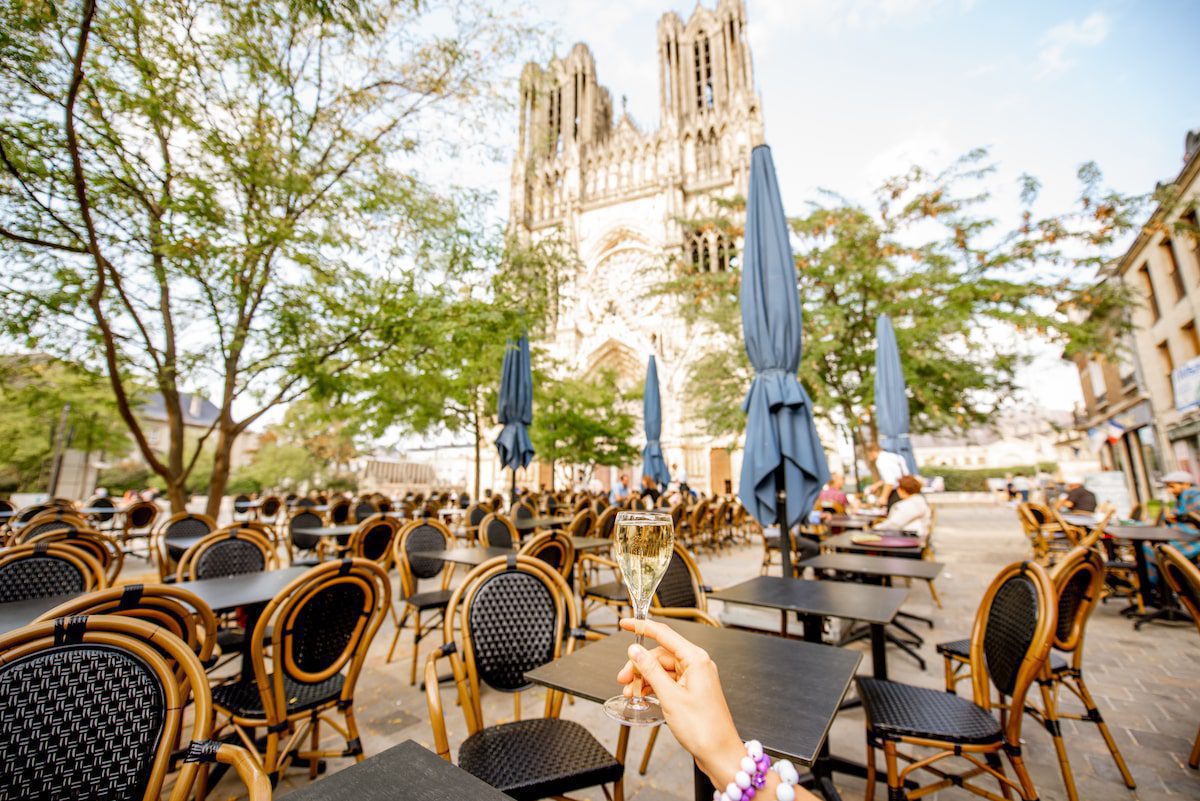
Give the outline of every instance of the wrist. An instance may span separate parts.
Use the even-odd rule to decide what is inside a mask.
[[[722,737],[701,755],[697,755],[696,764],[716,788],[724,788],[739,768],[739,763],[746,752],[744,744],[737,736],[736,732],[729,736]]]

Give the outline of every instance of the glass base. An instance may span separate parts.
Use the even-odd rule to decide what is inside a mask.
[[[658,698],[642,696],[640,707],[634,706],[632,700],[621,694],[608,699],[604,705],[604,711],[610,718],[624,725],[640,727],[656,726],[666,722]]]

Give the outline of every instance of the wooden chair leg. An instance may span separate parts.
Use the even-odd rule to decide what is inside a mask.
[[[1128,788],[1135,788],[1136,784],[1127,766],[1109,729],[1091,695],[1081,674],[1073,678],[1074,685],[1086,707],[1088,716],[1097,726],[1120,772],[1125,783]],[[1193,763],[1200,752],[1200,739],[1198,739],[1196,749],[1193,750]]]
[[[320,718],[316,717],[312,720],[310,738],[310,747],[312,755],[309,759],[309,777],[310,781],[314,781],[317,777],[317,771],[320,760],[316,755],[319,750],[320,742]]]
[[[651,729],[649,736],[639,768],[639,774],[645,776],[660,727],[656,726]]]
[[[411,608],[406,602],[403,614],[400,617],[387,655],[386,662],[389,663],[393,661],[395,649],[398,643],[406,621],[410,612]]]
[[[938,609],[942,609],[943,607],[938,594],[933,580],[928,580],[927,585],[933,601]]]
[[[352,704],[343,711],[343,715],[346,726],[346,731],[348,736],[347,743],[347,749],[355,759],[356,762],[362,762],[365,757],[359,733],[357,727]]]
[[[876,750],[868,738],[867,743],[866,768],[866,785],[864,793],[864,801],[874,801],[875,790],[875,786],[877,782],[876,757]]]
[[[421,615],[420,610],[416,610],[414,614],[414,627],[413,644],[410,683],[411,687],[416,685],[418,656],[421,636]]]
[[[949,655],[943,655],[944,669],[945,691],[951,694],[956,694],[956,663]]]
[[[1036,789],[1025,765],[1022,757],[1019,753],[1009,754],[1009,759],[1013,767],[1014,772],[1021,786],[1021,793],[1023,801],[1038,801],[1038,797]]]
[[[900,779],[897,761],[897,746],[895,742],[886,739],[883,744],[887,774],[887,782],[889,790],[889,801],[908,801],[908,796],[902,780]]]
[[[1043,703],[1044,726],[1051,735],[1062,775],[1064,784],[1069,801],[1078,801],[1078,794],[1075,785],[1069,759],[1062,736],[1057,710],[1057,687],[1048,682],[1038,682]]]

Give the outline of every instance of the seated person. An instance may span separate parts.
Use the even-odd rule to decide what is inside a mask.
[[[1075,477],[1067,478],[1067,492],[1056,503],[1057,509],[1080,513],[1095,513],[1097,506],[1097,500],[1095,494],[1084,487],[1082,479]]]
[[[642,475],[642,483],[641,494],[643,498],[649,498],[651,502],[651,506],[656,505],[661,495],[656,482],[654,478],[648,474]]]
[[[762,761],[757,767],[743,763],[748,756],[752,761],[761,757],[761,744],[751,741],[744,744],[740,739],[723,692],[716,667],[705,651],[662,623],[625,618],[620,623],[622,629],[635,632],[640,624],[644,633],[660,644],[652,651],[632,643],[628,650],[629,661],[620,670],[617,676],[628,698],[645,683],[659,701],[668,725],[676,739],[694,758],[697,766],[723,794],[714,798],[727,797],[729,785],[746,778],[738,773],[751,768],[761,772]],[[764,783],[755,785],[755,798],[764,801],[817,801],[817,797],[797,785],[797,771],[788,760],[781,760],[765,772]]]
[[[1195,486],[1193,477],[1186,471],[1174,471],[1164,476],[1162,482],[1176,502],[1163,510],[1162,516],[1164,524],[1195,534],[1200,532],[1196,525],[1196,521],[1200,516],[1200,490]],[[1186,557],[1200,565],[1200,541],[1173,541],[1169,543]],[[1151,584],[1158,584],[1158,570],[1155,555],[1150,543],[1139,543],[1145,554]]]
[[[848,498],[843,489],[844,483],[844,476],[840,473],[833,473],[825,487],[818,496],[818,506],[822,506],[826,503],[838,504],[843,512],[849,507],[850,503]]]
[[[876,527],[882,530],[901,530],[923,536],[927,534],[932,516],[932,509],[923,494],[920,480],[912,476],[901,476],[896,489],[899,499],[890,509],[887,516]]]

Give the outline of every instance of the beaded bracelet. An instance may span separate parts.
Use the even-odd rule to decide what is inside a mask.
[[[714,791],[713,801],[753,801],[757,794],[766,784],[767,773],[772,770],[781,778],[775,793],[775,801],[794,801],[796,794],[793,788],[799,782],[799,774],[790,761],[781,760],[772,766],[770,757],[766,755],[760,742],[755,740],[744,742],[747,754],[741,761],[733,782],[729,783],[724,791]]]

